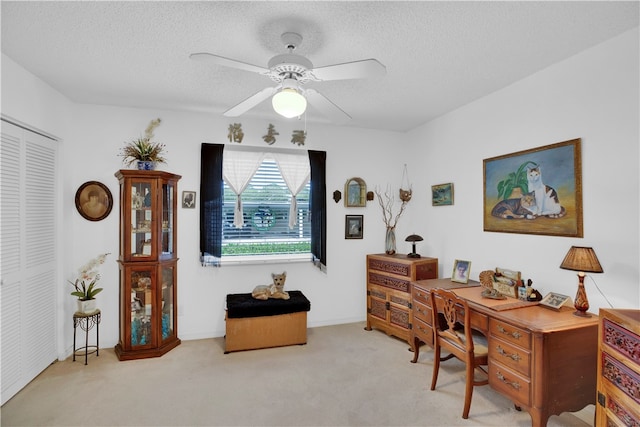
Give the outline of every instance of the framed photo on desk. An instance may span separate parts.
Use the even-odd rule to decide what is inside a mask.
[[[540,305],[556,310],[560,310],[561,307],[566,305],[571,307],[572,301],[570,297],[565,295],[556,293],[550,292],[540,301]]]
[[[468,283],[470,274],[470,270],[471,262],[462,260],[455,260],[451,278],[451,281],[455,282],[464,283],[464,284]]]

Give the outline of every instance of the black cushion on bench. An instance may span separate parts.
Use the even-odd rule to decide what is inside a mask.
[[[276,299],[260,300],[253,298],[250,293],[236,294],[227,294],[227,318],[240,318],[270,316],[293,313],[304,311],[310,311],[310,301],[299,291],[288,291],[290,298],[289,300]]]

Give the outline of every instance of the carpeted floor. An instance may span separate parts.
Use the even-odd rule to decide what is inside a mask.
[[[101,349],[99,358],[92,354],[86,367],[82,361],[71,362],[71,358],[52,365],[1,408],[1,426],[340,426],[531,426],[529,413],[516,411],[512,403],[487,386],[475,388],[469,419],[461,419],[464,390],[464,366],[455,359],[442,363],[437,390],[429,391],[433,354],[428,347],[423,347],[417,364],[410,363],[412,356],[407,343],[388,336],[379,331],[364,331],[364,322],[308,329],[308,345],[224,354],[224,338],[187,341],[160,358],[120,362],[111,348]],[[592,425],[594,406],[577,413],[551,417],[548,426],[571,426],[582,427]]]

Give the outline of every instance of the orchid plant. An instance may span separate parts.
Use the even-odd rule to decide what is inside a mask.
[[[95,299],[95,296],[103,290],[103,288],[97,288],[96,285],[100,278],[99,269],[100,265],[104,264],[105,260],[109,253],[105,253],[99,255],[89,261],[78,269],[79,277],[75,279],[75,282],[69,281],[69,282],[75,289],[70,295],[78,297],[81,301],[85,301]]]

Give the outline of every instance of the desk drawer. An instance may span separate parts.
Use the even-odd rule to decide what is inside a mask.
[[[502,339],[527,350],[531,350],[531,336],[530,332],[507,323],[493,318],[489,322],[489,331],[491,335]]]
[[[530,392],[531,386],[530,379],[523,376],[505,366],[490,359],[489,364],[489,382],[491,386],[499,392],[511,399],[517,404],[521,405],[530,406]]]
[[[414,317],[413,321],[412,332],[414,336],[419,338],[423,342],[431,346],[435,345],[434,344],[433,335],[433,330],[430,324],[428,324]]]
[[[530,352],[519,347],[511,345],[507,342],[492,336],[489,342],[489,358],[499,362],[515,370],[525,376],[530,377],[531,356]]]
[[[425,324],[431,325],[432,321],[432,312],[431,307],[419,302],[416,302],[414,299],[413,308],[414,312],[413,313],[415,318],[422,320]]]
[[[412,291],[412,297],[414,302],[420,302],[427,305],[430,305],[430,292],[419,287],[414,285]]]

